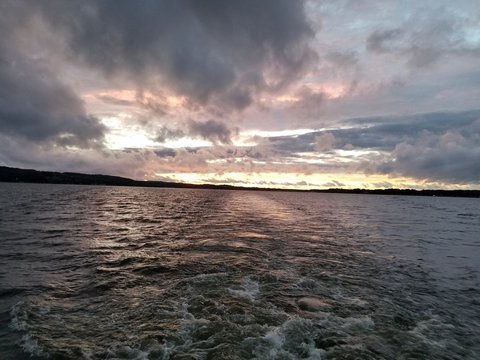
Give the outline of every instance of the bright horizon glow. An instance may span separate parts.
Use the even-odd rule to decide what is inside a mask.
[[[452,190],[465,189],[471,189],[471,187],[463,185],[452,185],[436,182],[426,182],[418,183],[415,179],[409,178],[388,178],[384,176],[374,175],[369,175],[361,173],[347,175],[331,174],[312,174],[306,175],[268,172],[270,173],[251,173],[231,172],[222,174],[212,173],[156,173],[154,177],[148,180],[160,180],[196,184],[203,184],[230,185],[240,187],[276,188],[285,189],[299,189],[304,190],[337,188],[352,189],[356,188],[367,189],[407,188],[416,189],[434,189],[443,188]],[[480,187],[476,187],[473,189],[480,189]]]
[[[280,130],[252,130],[242,131],[240,134],[244,136],[248,136],[252,137],[256,136],[268,138],[269,137],[293,136],[295,136],[302,135],[316,131],[320,131],[321,130],[308,129],[304,128],[306,129],[294,129],[288,130],[290,129]]]

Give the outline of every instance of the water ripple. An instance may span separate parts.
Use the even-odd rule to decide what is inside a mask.
[[[480,313],[479,258],[480,208],[476,199],[449,199],[388,196],[130,188],[52,185],[0,184],[0,358],[5,359],[354,359],[477,359],[479,353]]]

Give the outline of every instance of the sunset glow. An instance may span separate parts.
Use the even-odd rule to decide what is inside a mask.
[[[0,95],[0,165],[62,171],[101,172],[140,179],[164,179],[200,183],[206,182],[296,188],[353,187],[480,188],[480,125],[478,59],[480,46],[478,2],[406,1],[400,9],[395,2],[350,3],[306,1],[269,2],[262,11],[253,4],[240,9],[231,1],[217,13],[214,5],[201,10],[181,1],[173,6],[176,15],[171,19],[169,2],[161,1],[131,7],[123,2],[113,11],[97,2],[63,4],[61,22],[46,1],[35,6],[3,6],[0,80],[4,90]]]

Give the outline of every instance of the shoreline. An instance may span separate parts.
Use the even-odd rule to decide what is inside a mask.
[[[141,187],[175,188],[192,189],[242,190],[259,191],[302,192],[353,194],[390,195],[417,196],[462,197],[471,198],[480,198],[480,190],[448,190],[432,189],[428,190],[400,189],[393,188],[389,189],[362,189],[358,188],[350,189],[339,188],[319,189],[294,189],[272,188],[248,187],[220,184],[196,184],[161,181],[141,181],[123,177],[98,174],[90,174],[66,172],[39,171],[31,169],[24,169],[0,166],[0,182],[17,183],[62,184],[81,185],[116,186]]]

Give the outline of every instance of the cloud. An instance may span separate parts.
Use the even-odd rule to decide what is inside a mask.
[[[100,94],[95,97],[97,98],[105,103],[113,105],[122,106],[132,106],[136,104],[134,101],[124,99],[120,99],[113,96]]]
[[[22,137],[35,142],[51,142],[59,145],[85,147],[101,144],[105,129],[96,118],[87,114],[81,101],[69,88],[57,81],[51,76],[45,76],[46,70],[40,69],[33,64],[15,62],[15,65],[0,66],[0,83],[4,86],[0,86],[0,132],[14,137]],[[0,62],[5,64],[5,58],[0,55]]]
[[[185,135],[184,131],[183,131],[179,129],[172,129],[165,126],[163,126],[155,130],[155,136],[152,138],[156,141],[160,143],[164,143],[167,140],[175,140],[184,137]]]
[[[16,138],[22,138],[33,142],[63,146],[89,147],[102,145],[105,128],[96,117],[87,114],[83,103],[73,90],[56,77],[54,69],[42,60],[30,55],[22,46],[27,41],[23,38],[24,34],[15,28],[17,21],[22,21],[21,17],[17,18],[14,11],[9,11],[8,6],[2,6],[3,10],[0,14],[0,31],[2,35],[0,39],[0,133]]]
[[[283,153],[289,153],[313,151],[317,145],[321,147],[323,142],[327,148],[348,149],[372,149],[384,151],[392,151],[396,145],[404,141],[416,139],[425,131],[438,135],[454,128],[467,134],[480,117],[480,109],[460,112],[440,112],[424,113],[400,116],[385,116],[354,118],[337,121],[336,128],[326,131],[313,131],[301,135],[287,136],[275,136],[267,138],[275,151]]]
[[[162,158],[165,157],[175,157],[177,153],[174,149],[168,148],[163,148],[154,151],[156,155]]]
[[[315,131],[300,135],[268,137],[271,150],[266,161],[277,161],[284,164],[292,160],[301,161],[307,159],[307,154],[316,151],[323,154],[309,156],[310,160],[321,160],[320,163],[310,165],[310,171],[315,171],[320,167],[332,171],[363,172],[396,176],[406,176],[414,178],[448,182],[479,183],[480,177],[480,110],[461,112],[441,112],[418,114],[403,116],[390,116],[347,119],[338,123],[342,128],[325,131]],[[338,153],[335,150],[351,150],[351,155]],[[348,160],[348,163],[342,163],[339,159]]]
[[[214,102],[240,110],[250,105],[256,93],[281,89],[305,73],[316,60],[316,55],[308,44],[315,34],[306,20],[303,1],[275,0],[256,1],[252,0],[237,1],[210,0],[201,2],[186,0],[147,0],[140,2],[117,0],[70,2],[52,0],[39,2],[35,5],[51,25],[66,36],[73,57],[80,57],[89,65],[102,70],[110,76],[127,75],[140,87],[161,88],[166,86],[174,93],[185,96],[199,104]]]
[[[477,20],[472,19],[466,14],[452,12],[441,7],[427,11],[421,9],[398,27],[377,29],[368,36],[366,43],[368,51],[376,53],[399,55],[407,59],[407,64],[412,68],[424,68],[432,65],[441,58],[450,55],[476,57],[480,56],[480,44],[470,42],[467,35],[470,26],[476,27]]]
[[[341,139],[343,143],[347,142],[359,148],[365,147],[386,150],[392,150],[400,142],[410,139],[417,139],[424,131],[439,135],[451,129],[460,129],[464,131],[472,126],[480,116],[480,110],[469,110],[471,111],[453,112],[437,112],[425,113],[401,116],[386,116],[359,118],[344,120],[343,125],[353,126],[349,129],[334,130],[334,134]]]
[[[218,143],[227,145],[232,143],[231,136],[232,134],[230,129],[224,124],[220,122],[214,120],[210,120],[203,122],[191,120],[188,123],[188,132],[190,136],[196,137],[200,137],[206,140],[210,141],[214,144],[218,144]]]
[[[0,160],[11,165],[45,168],[50,164],[58,170],[97,171],[143,178],[144,174],[185,172],[189,173],[268,172],[305,174],[374,173],[376,185],[387,184],[377,175],[400,176],[456,182],[478,182],[479,110],[464,111],[478,107],[480,73],[477,65],[480,46],[478,35],[478,3],[465,1],[458,4],[440,0],[420,4],[409,0],[400,8],[395,3],[374,1],[206,0],[147,0],[140,2],[122,0],[46,1],[8,0],[0,4]],[[111,151],[102,146],[106,134],[109,146],[149,146],[150,150],[130,149]],[[210,141],[213,146],[176,148],[193,137],[190,146]],[[248,142],[251,146],[234,146],[232,140]],[[267,136],[269,130],[273,134],[297,134],[290,136]],[[257,128],[265,137],[251,135]],[[176,140],[174,149],[164,147]],[[322,129],[305,133],[302,129]]]
[[[397,45],[397,47],[402,45],[396,43],[401,39],[404,34],[402,30],[398,28],[393,28],[395,29],[375,30],[367,39],[367,49],[374,52],[382,53],[386,53],[392,51]]]
[[[333,180],[329,182],[323,184],[324,187],[329,188],[342,188],[346,186],[345,184],[339,181]]]
[[[352,50],[348,51],[342,51],[336,50],[330,52],[325,55],[323,59],[334,65],[334,66],[343,70],[354,67],[358,64],[359,60],[358,53]]]
[[[329,97],[322,91],[318,91],[310,88],[306,86],[302,86],[301,88],[297,90],[294,97],[296,99],[292,103],[287,106],[286,110],[290,112],[292,115],[301,119],[310,119],[318,117],[321,113],[326,102]]]
[[[80,172],[94,174],[106,174],[122,176],[144,180],[145,176],[154,177],[154,170],[158,157],[153,151],[147,150],[133,150],[113,151],[104,148],[100,150],[96,148],[75,149],[56,147],[46,147],[41,144],[29,141],[25,139],[14,139],[9,136],[4,136],[0,134],[0,143],[2,144],[0,154],[0,163],[7,166],[44,170],[66,172],[64,171]]]
[[[327,151],[332,149],[334,146],[336,140],[335,136],[331,133],[329,131],[315,137],[315,150],[321,152]]]
[[[382,181],[380,182],[376,182],[372,184],[374,188],[381,188],[388,189],[395,188],[395,186],[390,182],[386,181]]]
[[[391,155],[392,159],[388,162],[381,164],[377,167],[377,171],[390,174],[399,174],[416,178],[447,181],[461,183],[480,183],[480,136],[478,132],[469,136],[462,134],[456,130],[449,130],[441,134],[433,134],[425,131],[416,141],[398,143]]]

